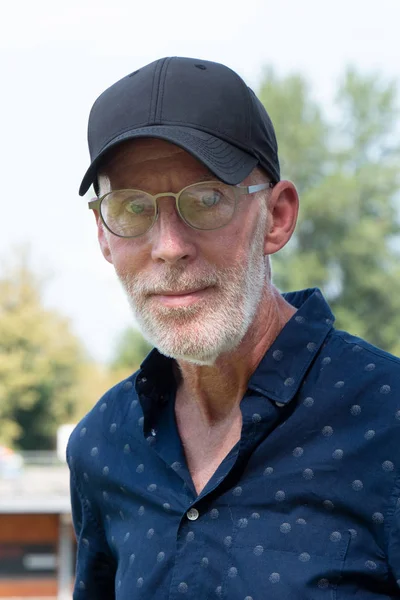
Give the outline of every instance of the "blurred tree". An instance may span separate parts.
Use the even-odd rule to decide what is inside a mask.
[[[143,360],[153,347],[142,335],[140,331],[132,327],[130,327],[123,332],[117,344],[114,358],[111,364],[112,371],[116,372],[123,373],[127,376],[137,370]]]
[[[0,278],[0,444],[11,445],[23,450],[36,449],[54,449],[56,429],[59,424],[72,421],[80,397],[76,393],[79,378],[79,371],[84,357],[81,345],[71,331],[68,321],[57,313],[44,307],[41,298],[41,282],[29,266],[26,253],[19,254],[15,265],[7,269]]]
[[[80,364],[79,371],[79,375],[78,396],[80,399],[79,403],[75,406],[73,414],[73,422],[80,420],[93,406],[96,401],[110,388],[136,371],[145,357],[153,347],[146,341],[138,330],[133,328],[127,328],[122,334],[117,342],[113,360],[109,365],[103,365],[85,361]]]
[[[77,391],[77,396],[80,402],[75,404],[74,411],[70,423],[77,423],[94,405],[103,395],[109,389],[117,383],[128,376],[133,371],[121,370],[113,370],[107,365],[99,364],[94,362],[84,361],[80,364]]]
[[[364,76],[349,68],[340,85],[334,107],[336,116],[335,121],[326,118],[321,108],[312,98],[306,82],[299,74],[278,79],[272,70],[266,71],[259,93],[276,127],[283,177],[293,180],[300,193],[300,211],[299,220],[293,240],[273,258],[274,283],[283,291],[318,286],[325,293],[337,318],[336,327],[348,330],[393,353],[400,354],[400,229],[399,221],[400,195],[400,147],[396,133],[399,116],[395,84],[382,82],[378,76]]]

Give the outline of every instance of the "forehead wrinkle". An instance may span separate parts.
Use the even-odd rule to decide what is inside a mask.
[[[169,155],[164,158],[154,158],[135,164],[127,160],[118,163],[118,167],[114,162],[114,168],[109,169],[104,165],[99,173],[99,181],[102,195],[112,190],[121,189],[141,189],[148,192],[172,191],[170,181],[174,181],[173,188],[178,184],[179,190],[194,183],[219,180],[199,161],[189,158],[188,153],[184,153],[185,157],[182,161],[176,162],[174,157]],[[103,181],[106,187],[103,192]]]
[[[141,138],[143,139],[133,140],[120,144],[116,149],[112,150],[103,163],[102,169],[111,169],[119,163],[128,161],[132,164],[140,164],[144,162],[167,158],[177,154],[186,154],[186,151],[177,145],[161,140],[150,138]]]
[[[158,147],[158,151],[156,153],[153,148],[150,155],[144,159],[145,162],[149,161],[153,161],[165,158],[169,158],[174,155],[179,154],[188,154],[181,148],[173,145],[171,149],[162,147]],[[143,151],[138,153],[140,157],[144,154]],[[138,160],[139,164],[144,161],[139,161]]]

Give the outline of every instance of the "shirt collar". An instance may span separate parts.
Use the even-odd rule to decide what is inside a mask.
[[[283,298],[298,310],[284,327],[272,345],[267,351],[250,379],[248,387],[279,403],[286,404],[290,402],[298,391],[306,373],[322,346],[334,323],[334,317],[327,302],[318,288],[312,288],[283,294]],[[143,362],[137,380],[145,382],[146,392],[157,391],[157,395],[166,393],[176,386],[172,367],[174,360],[161,355],[155,348]]]
[[[335,320],[329,306],[319,289],[314,288],[282,294],[285,300],[298,309],[282,330],[272,345],[267,351],[249,381],[249,388],[259,392],[277,402],[284,404],[289,403],[297,393],[304,379],[307,370],[315,359],[332,327]]]

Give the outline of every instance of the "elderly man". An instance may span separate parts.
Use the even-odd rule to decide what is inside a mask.
[[[237,74],[221,64],[186,58],[163,58],[134,72],[107,89],[95,102],[89,120],[89,144],[92,161],[79,190],[82,196],[93,182],[98,198],[89,203],[95,214],[101,252],[120,278],[143,334],[156,346],[136,373],[110,390],[75,429],[68,446],[74,524],[79,545],[74,600],[208,600],[223,598],[227,600],[385,598],[400,597],[400,448],[400,360],[332,326],[334,318],[319,289],[280,294],[271,281],[270,257],[288,242],[295,228],[299,200],[293,183],[281,180],[274,129],[264,107]]]

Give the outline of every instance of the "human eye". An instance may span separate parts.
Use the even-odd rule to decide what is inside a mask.
[[[124,211],[134,216],[146,216],[150,213],[154,213],[154,207],[151,198],[139,195],[131,197],[125,198],[124,205]]]
[[[135,201],[130,201],[125,204],[125,209],[126,211],[137,215],[142,214],[145,210],[145,205],[143,202],[139,203]]]
[[[221,201],[222,197],[222,193],[217,190],[211,189],[209,190],[204,190],[200,197],[201,204],[205,207],[210,208],[216,205]]]

